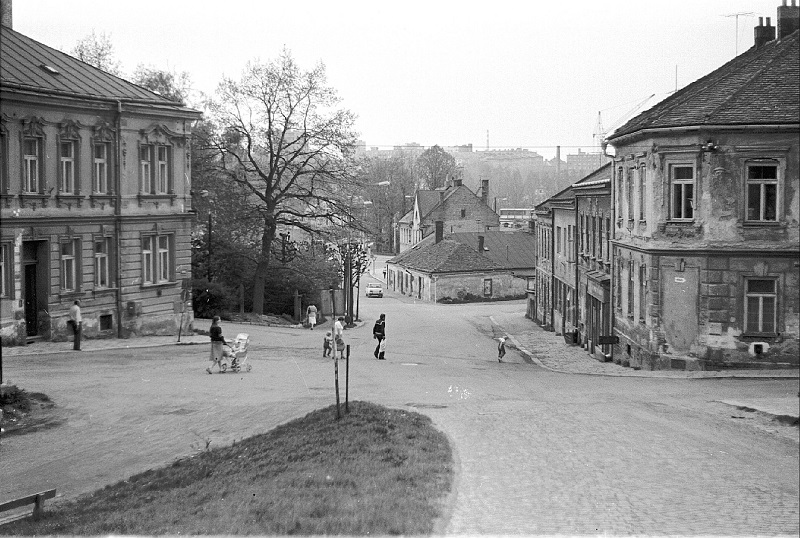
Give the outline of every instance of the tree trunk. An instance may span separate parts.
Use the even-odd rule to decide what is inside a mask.
[[[253,289],[253,313],[260,315],[264,313],[264,295],[267,272],[268,272],[270,259],[270,247],[275,236],[276,231],[272,218],[265,218],[265,229],[262,236],[261,255],[255,271]]]

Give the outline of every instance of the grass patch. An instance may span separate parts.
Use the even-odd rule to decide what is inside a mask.
[[[0,534],[45,535],[61,534],[80,535],[130,534],[141,535],[345,534],[349,535],[384,534],[431,534],[435,519],[442,514],[444,500],[452,481],[452,452],[446,437],[432,426],[430,419],[422,415],[363,402],[351,402],[351,412],[336,422],[334,406],[318,410],[273,430],[226,447],[203,452],[160,469],[151,470],[68,503],[48,507],[42,519],[20,521],[0,527]]]
[[[47,395],[35,392],[31,393],[15,388],[0,394],[0,409],[2,409],[2,419],[0,426],[3,430],[3,435],[16,435],[43,428],[50,427],[60,424],[60,420],[55,413],[55,405]]]

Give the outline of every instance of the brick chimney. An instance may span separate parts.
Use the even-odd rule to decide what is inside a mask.
[[[13,29],[12,4],[12,0],[0,0],[0,25],[9,28]]]
[[[478,237],[478,252],[481,254],[485,253],[484,252],[484,240],[485,240],[484,236],[480,235]]]
[[[462,180],[459,178],[454,177],[452,181],[452,184],[454,188],[459,187],[462,185]]]
[[[771,24],[771,20],[768,16],[766,19],[766,25],[763,24],[763,17],[759,17],[759,25],[754,28],[754,48],[758,48],[775,39],[775,28]]]
[[[442,241],[443,237],[443,221],[435,221],[435,243],[438,243],[437,244]]]
[[[481,199],[484,204],[488,206],[489,183],[489,179],[481,179]]]
[[[783,5],[777,8],[777,35],[778,39],[782,39],[794,32],[800,28],[800,7],[796,5],[796,0],[791,0],[791,6],[787,6],[787,0],[783,0]]]

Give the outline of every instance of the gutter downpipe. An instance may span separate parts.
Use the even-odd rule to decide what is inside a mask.
[[[575,265],[575,288],[573,300],[574,307],[573,314],[573,331],[580,333],[579,328],[579,323],[580,285],[578,253],[578,225],[579,221],[578,202],[578,198],[573,190],[573,199],[575,207],[574,216],[574,220],[572,241],[573,247],[572,252]]]
[[[117,110],[115,125],[116,129],[115,137],[116,151],[115,173],[114,186],[116,196],[116,200],[114,216],[115,234],[116,287],[117,319],[117,338],[122,338],[123,331],[122,320],[123,313],[122,300],[122,277],[121,248],[121,233],[122,225],[121,221],[122,199],[121,187],[122,183],[121,179],[122,167],[122,136],[121,132],[122,100],[116,100]]]
[[[551,264],[550,295],[550,324],[551,330],[555,332],[554,317],[555,307],[554,309],[555,293],[555,247],[554,243],[555,239],[555,224],[554,211],[551,205],[550,209],[551,217],[551,240],[549,244]]]
[[[609,254],[612,265],[611,272],[609,316],[609,324],[610,332],[609,336],[615,335],[615,311],[616,297],[614,291],[616,288],[616,276],[618,264],[615,255],[615,250],[611,250]],[[616,179],[617,167],[612,159],[612,178],[610,187],[611,195],[611,240],[608,248],[615,249],[614,245],[616,224],[616,193],[617,177]],[[610,343],[610,353],[606,354],[606,359],[613,361],[614,353],[614,345]]]

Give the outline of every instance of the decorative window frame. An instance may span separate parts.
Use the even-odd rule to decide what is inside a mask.
[[[140,239],[140,243],[142,251],[141,260],[141,288],[153,288],[176,285],[176,231],[161,230],[159,225],[156,225],[156,229],[150,232],[142,232]],[[166,257],[162,256],[162,250],[160,250],[160,242],[163,237],[167,242],[167,248]],[[166,269],[166,279],[161,278],[164,273],[163,262],[165,258],[168,265]],[[149,281],[146,278],[148,268],[151,276]],[[149,262],[148,257],[147,252],[149,252]]]
[[[178,156],[182,155],[182,150],[186,143],[186,136],[173,131],[163,125],[154,125],[149,128],[141,130],[137,150],[137,154],[139,185],[139,204],[150,200],[157,204],[167,200],[171,205],[175,203],[176,197],[177,161]],[[142,150],[149,146],[149,168],[142,165]],[[160,160],[162,148],[167,153],[165,162]],[[162,171],[167,172],[167,177],[162,185]],[[144,177],[146,168],[149,173],[149,177]]]
[[[75,201],[79,208],[82,198],[81,194],[82,186],[82,161],[81,156],[82,138],[80,132],[80,125],[74,121],[70,120],[60,124],[57,139],[58,170],[57,199],[57,203]],[[71,143],[73,152],[72,159],[73,188],[71,192],[63,189],[64,183],[64,173],[63,168],[62,145],[65,143]]]
[[[756,152],[752,151],[741,157],[741,181],[743,192],[741,206],[742,224],[747,227],[770,227],[782,225],[784,221],[785,213],[783,206],[787,160],[785,154],[781,154],[780,150],[766,150],[762,152]],[[775,165],[777,177],[775,181],[776,189],[776,216],[775,220],[748,219],[749,197],[749,186],[751,182],[748,178],[748,172],[751,165]]]
[[[698,161],[696,157],[682,156],[680,157],[669,157],[665,159],[664,169],[666,176],[666,180],[664,184],[666,190],[667,208],[667,216],[666,221],[673,224],[693,223],[697,217],[699,202],[698,204],[700,190]],[[692,211],[691,217],[676,217],[674,203],[674,186],[678,184],[692,186],[692,194],[690,206]],[[682,179],[678,180],[673,180],[673,170],[676,168],[685,168],[691,168],[692,172],[692,176],[691,180]],[[682,200],[686,197],[682,195]]]
[[[102,291],[115,290],[116,272],[115,274],[116,265],[115,261],[118,254],[115,247],[113,235],[105,230],[105,224],[101,233],[93,235],[92,240],[93,268],[93,288],[95,292]],[[98,258],[97,243],[104,243],[107,252],[103,253],[106,260],[107,286],[102,286],[98,281]]]
[[[493,293],[493,285],[492,278],[484,278],[483,281],[483,296],[486,297],[492,297]]]
[[[22,120],[23,127],[20,132],[20,191],[23,196],[32,197],[44,197],[46,187],[45,146],[47,137],[44,128],[44,120],[37,117],[33,117]],[[37,161],[36,165],[37,177],[37,184],[35,190],[28,190],[28,176],[27,172],[28,166],[25,159],[26,143],[27,139],[32,139],[36,141],[37,147]]]
[[[58,241],[59,277],[59,282],[60,296],[62,299],[80,295],[82,288],[82,239],[79,235],[70,233],[68,230],[66,235],[61,236]],[[72,288],[65,286],[67,276],[65,273],[65,259],[71,259],[73,265]],[[65,258],[64,249],[64,245],[72,245],[73,251],[70,258]]]
[[[108,122],[103,122],[98,124],[94,127],[90,143],[91,183],[90,187],[92,207],[99,203],[101,206],[107,203],[114,204],[115,200],[116,155],[115,148],[115,130]],[[97,183],[95,157],[95,146],[98,144],[106,144],[106,167],[107,179],[106,192],[98,192],[96,189]]]
[[[780,331],[781,315],[781,290],[782,288],[781,275],[771,274],[766,271],[758,271],[742,275],[742,336],[746,337],[767,338],[778,338]],[[749,297],[764,297],[768,295],[765,294],[749,293],[748,287],[748,283],[755,280],[774,281],[774,293],[769,295],[774,298],[774,332],[756,332],[748,331],[749,320],[748,301]]]

